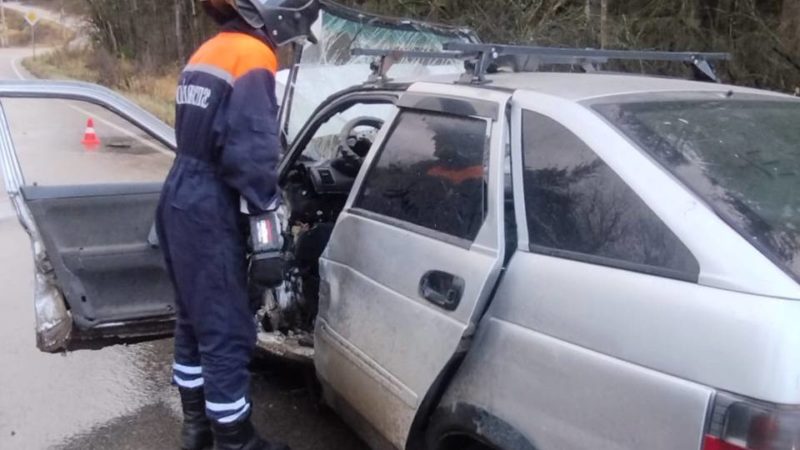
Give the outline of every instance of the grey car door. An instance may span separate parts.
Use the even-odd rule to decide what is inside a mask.
[[[397,102],[400,109],[391,126],[373,148],[346,207],[340,217],[321,262],[322,285],[320,311],[316,326],[316,366],[327,392],[342,399],[394,446],[403,449],[416,414],[433,384],[474,329],[475,322],[482,313],[501,270],[504,256],[503,186],[506,143],[504,116],[508,94],[466,87],[417,84]]]
[[[38,101],[37,111],[52,109],[59,111],[53,117],[69,116],[72,121],[86,121],[87,107],[98,114],[95,118],[103,121],[118,132],[125,131],[119,124],[124,123],[148,138],[151,146],[158,145],[164,165],[168,167],[175,147],[173,130],[156,118],[110,90],[85,83],[27,81],[0,83],[0,161],[6,190],[19,220],[31,239],[35,268],[34,286],[37,344],[41,350],[51,352],[87,347],[95,348],[118,342],[136,342],[166,335],[172,332],[174,295],[153,229],[156,208],[160,192],[160,182],[44,185],[26,181],[14,137],[26,138],[10,129],[10,105],[22,101]],[[114,158],[107,147],[85,155],[70,146],[79,145],[78,139],[56,142],[45,149],[33,143],[27,150],[48,172],[65,175],[70,169],[66,162],[84,164],[97,171]],[[47,130],[46,125],[25,133],[28,141],[35,142]],[[25,127],[24,119],[14,124]],[[138,138],[133,133],[127,132],[130,139]],[[72,101],[85,106],[71,106]]]

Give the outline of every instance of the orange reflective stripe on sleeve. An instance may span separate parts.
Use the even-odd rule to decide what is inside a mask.
[[[209,66],[220,70],[229,75],[230,81],[234,81],[252,71],[261,69],[266,70],[274,74],[278,69],[278,58],[270,47],[255,37],[243,33],[231,32],[222,32],[202,46],[197,51],[189,61],[189,66]]]

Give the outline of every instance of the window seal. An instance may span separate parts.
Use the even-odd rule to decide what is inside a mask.
[[[654,266],[612,258],[565,250],[534,244],[530,244],[529,249],[531,253],[588,264],[633,272],[697,284],[699,281],[699,272],[692,271],[688,272],[670,269],[658,266]]]

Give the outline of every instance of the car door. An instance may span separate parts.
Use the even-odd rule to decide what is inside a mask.
[[[163,176],[171,163],[175,142],[172,128],[110,90],[85,83],[25,81],[0,83],[0,162],[7,192],[18,219],[30,237],[34,256],[34,296],[37,344],[41,350],[49,352],[88,347],[95,348],[115,342],[135,342],[171,334],[174,308],[173,292],[154,232],[154,218]],[[82,147],[81,140],[87,118],[93,118],[103,145]],[[134,172],[143,174],[150,182],[118,183]],[[104,179],[104,183],[87,183],[75,173],[84,173],[86,180]]]
[[[504,257],[503,187],[506,144],[504,116],[508,94],[462,86],[416,84],[400,98],[393,124],[374,147],[340,218],[321,262],[322,283],[319,315],[316,324],[316,367],[332,403],[341,398],[393,447],[404,448],[415,417],[436,380],[470,336],[501,271]]]

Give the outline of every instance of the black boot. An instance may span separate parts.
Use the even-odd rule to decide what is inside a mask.
[[[229,424],[221,424],[215,423],[212,425],[216,444],[216,450],[291,450],[286,444],[271,443],[261,438],[256,432],[248,416],[245,420]]]
[[[206,416],[205,407],[205,399],[203,389],[191,389],[179,388],[183,413],[183,425],[181,435],[182,444],[181,450],[202,450],[211,449],[213,445],[213,436],[210,422]]]

